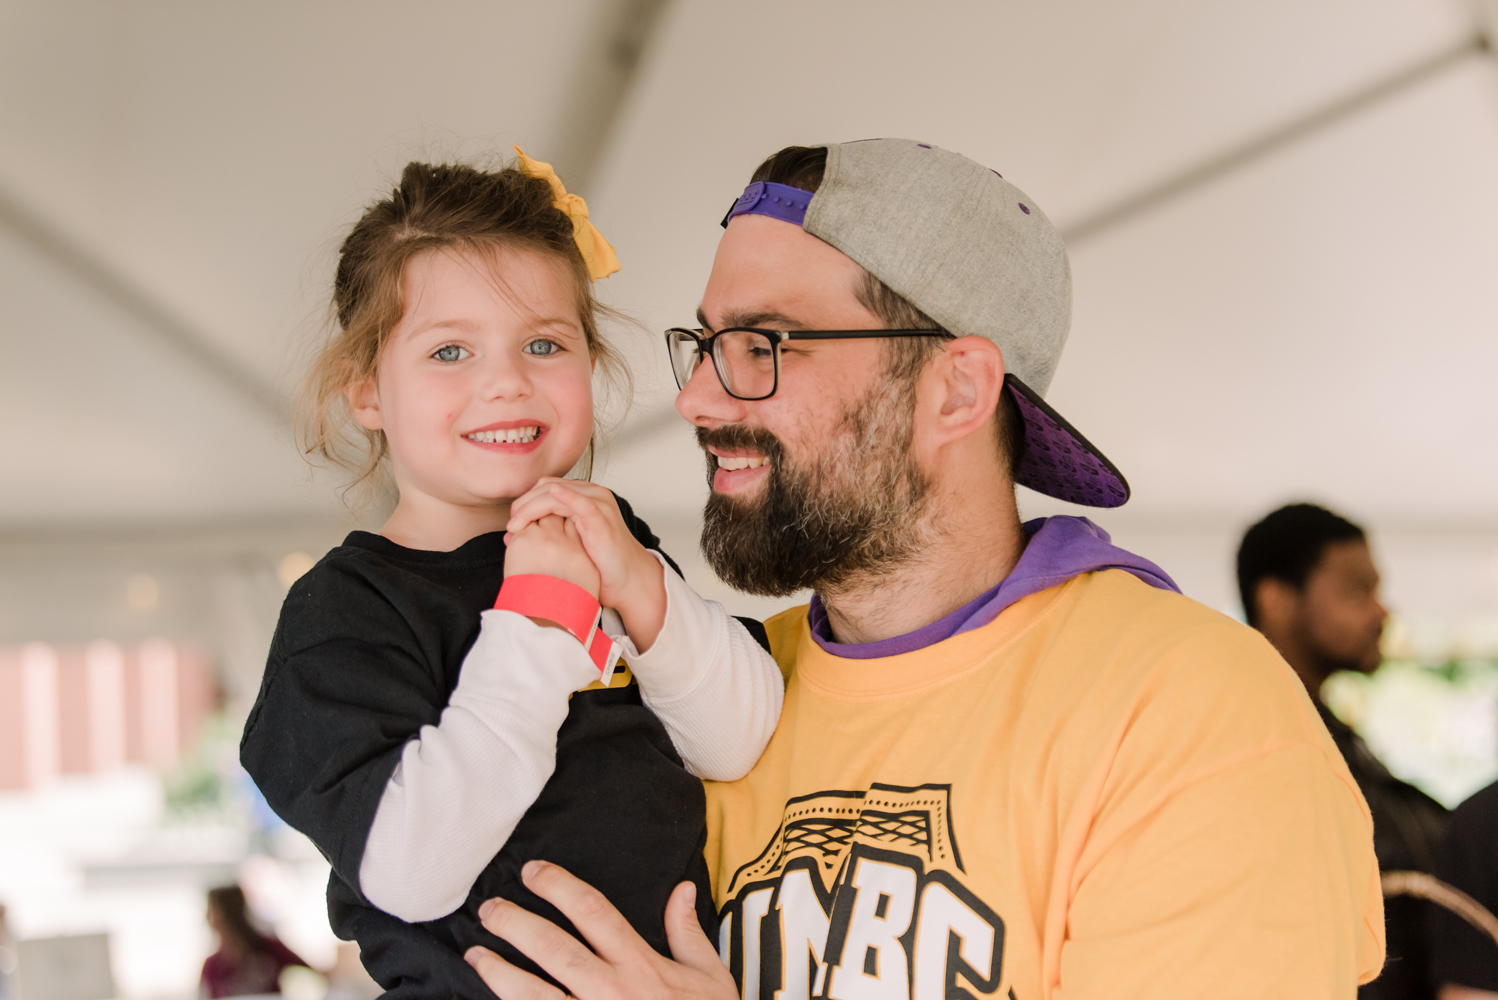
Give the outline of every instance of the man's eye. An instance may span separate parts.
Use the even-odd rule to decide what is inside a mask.
[[[455,362],[471,355],[463,348],[454,344],[448,344],[440,348],[431,355],[435,359],[444,362]]]
[[[545,339],[538,339],[525,345],[522,352],[537,356],[548,356],[561,351],[562,347],[557,342]]]

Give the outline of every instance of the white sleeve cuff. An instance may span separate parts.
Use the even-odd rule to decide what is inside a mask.
[[[692,689],[712,666],[710,661],[720,638],[714,632],[728,616],[719,604],[702,599],[667,563],[659,552],[648,550],[662,564],[666,596],[666,614],[661,630],[650,649],[641,654],[619,625],[619,634],[610,633],[619,643],[626,662],[639,680],[643,689],[648,686],[651,700],[666,701],[681,697]],[[613,627],[607,616],[614,614],[610,610],[605,617],[605,628]]]

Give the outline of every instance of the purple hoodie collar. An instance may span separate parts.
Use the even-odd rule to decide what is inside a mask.
[[[1057,516],[1027,521],[1022,528],[1030,540],[1012,572],[998,585],[942,619],[907,634],[867,644],[845,644],[834,642],[826,611],[819,598],[813,594],[808,612],[812,637],[824,651],[843,658],[870,659],[913,652],[962,633],[987,625],[1008,607],[1023,598],[1062,583],[1084,573],[1109,569],[1122,569],[1154,587],[1180,593],[1179,588],[1163,570],[1151,562],[1111,544],[1110,534],[1087,519],[1073,516]]]

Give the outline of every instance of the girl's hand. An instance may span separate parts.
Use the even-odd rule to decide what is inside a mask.
[[[600,576],[599,601],[617,611],[636,649],[642,653],[651,648],[664,624],[667,604],[662,564],[635,539],[624,523],[613,493],[604,488],[591,483],[549,477],[541,479],[528,493],[513,502],[507,530],[517,537],[537,521],[560,515],[568,519]]]
[[[580,587],[596,597],[600,595],[600,576],[599,571],[585,549],[574,524],[561,516],[550,515],[538,518],[519,531],[507,533],[504,575],[543,574],[566,580]]]

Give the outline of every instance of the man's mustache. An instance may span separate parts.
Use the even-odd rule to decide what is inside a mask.
[[[705,450],[710,447],[722,449],[743,449],[755,451],[769,459],[774,466],[778,467],[784,454],[784,446],[777,437],[765,429],[741,424],[730,424],[712,428],[696,427],[696,435],[699,446]]]

